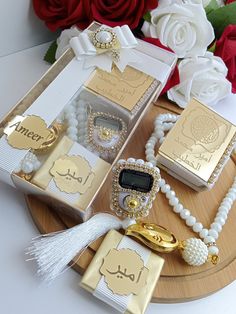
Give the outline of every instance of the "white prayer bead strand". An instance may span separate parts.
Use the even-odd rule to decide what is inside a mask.
[[[190,211],[181,204],[175,193],[168,184],[166,184],[165,180],[161,178],[160,185],[161,192],[165,194],[167,199],[169,200],[169,204],[173,207],[173,211],[180,216],[181,219],[185,221],[185,224],[201,237],[203,241],[200,246],[200,238],[197,242],[192,239],[187,240],[193,240],[189,242],[184,250],[183,257],[188,264],[193,265],[199,265],[206,260],[204,244],[208,246],[208,254],[211,256],[218,256],[219,250],[216,246],[215,242],[218,238],[223,226],[227,220],[228,214],[236,198],[236,177],[235,177],[232,185],[218,208],[214,221],[210,226],[210,229],[204,228],[202,223],[197,221],[197,219],[192,215]],[[161,114],[154,120],[154,131],[145,146],[146,160],[156,166],[157,162],[155,155],[155,147],[157,143],[161,144],[165,140],[164,132],[169,131],[180,116],[172,114]],[[195,259],[192,256],[191,250],[195,249],[195,254],[198,247],[201,252],[204,255],[198,254],[199,258]]]
[[[26,174],[30,174],[35,171],[36,171],[40,168],[41,164],[41,162],[40,162],[35,154],[31,152],[28,152],[24,158],[20,163],[20,165],[13,171],[16,173],[22,172]]]

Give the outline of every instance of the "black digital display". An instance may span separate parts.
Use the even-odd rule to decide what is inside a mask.
[[[145,193],[149,193],[152,188],[153,184],[153,176],[147,173],[139,171],[129,169],[125,169],[121,171],[119,178],[119,183],[122,188],[134,190]]]

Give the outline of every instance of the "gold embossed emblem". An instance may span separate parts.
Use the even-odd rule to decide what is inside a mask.
[[[123,72],[120,72],[118,68],[114,66],[111,73],[98,69],[94,71],[89,79],[85,84],[88,89],[96,93],[105,97],[128,110],[132,112],[137,106],[142,105],[146,98],[145,94],[148,98],[153,90],[151,85],[156,86],[156,81],[150,76],[134,68],[127,66]]]
[[[204,105],[195,99],[193,99],[182,113],[176,124],[168,134],[159,149],[159,156],[163,156],[165,159],[178,164],[205,182],[213,182],[222,168],[233,147],[236,137],[236,127],[228,121],[215,112],[210,108]]]
[[[92,171],[91,167],[88,161],[84,158],[80,156],[76,155],[72,156],[64,155],[55,161],[51,169],[50,168],[50,173],[53,177],[55,183],[58,188],[63,192],[74,194],[77,193],[84,194],[91,186],[95,175]]]
[[[119,250],[115,249],[111,249],[108,254],[104,259],[103,263],[100,269],[101,274],[104,275],[108,287],[113,293],[121,295],[139,294],[142,289],[146,283],[149,270],[144,266],[144,263],[140,256],[136,251],[129,249],[121,249]]]
[[[15,148],[22,149],[38,149],[47,139],[51,133],[46,124],[44,120],[38,116],[32,115],[27,117],[19,116],[15,116],[14,119],[9,122],[7,126],[4,130],[4,132],[7,136],[7,140],[10,145]]]

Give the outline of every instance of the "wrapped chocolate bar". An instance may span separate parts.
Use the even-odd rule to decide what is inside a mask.
[[[143,314],[148,306],[162,269],[164,263],[163,259],[146,248],[126,236],[123,236],[115,230],[111,230],[106,236],[86,271],[81,282],[81,286],[90,292],[95,296],[123,313],[136,314]]]
[[[166,137],[159,149],[157,157],[158,165],[176,178],[198,191],[212,188],[230,156],[236,141],[236,126],[225,119],[213,110],[195,99],[193,99],[182,113],[178,120]]]
[[[67,213],[75,215],[84,220],[88,219],[91,214],[90,206],[100,189],[108,174],[151,104],[159,95],[176,63],[176,56],[172,53],[135,38],[127,25],[113,28],[93,22],[90,27],[71,39],[71,46],[51,68],[45,75],[0,123],[0,178],[4,182],[21,189],[26,193],[34,194]]]

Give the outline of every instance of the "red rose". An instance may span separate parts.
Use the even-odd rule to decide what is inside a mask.
[[[236,1],[236,0],[226,0],[225,5],[226,3],[226,5]]]
[[[132,29],[136,28],[144,14],[148,11],[157,7],[158,0],[33,0],[34,9],[37,15],[40,19],[44,20],[47,26],[50,30],[54,31],[60,28],[68,28],[73,25],[76,24],[79,28],[84,29],[94,20],[107,25],[114,27],[114,26],[127,24]]]
[[[55,31],[60,28],[64,29],[76,24],[82,29],[86,28],[89,24],[89,19],[86,11],[85,10],[84,3],[86,3],[86,0],[33,0],[33,4],[35,12],[40,19],[44,20],[46,25],[51,31]]]
[[[236,94],[236,25],[228,25],[225,29],[219,40],[216,41],[216,48],[214,54],[217,56],[221,57],[228,69],[228,73],[227,78],[232,84],[232,92]]]
[[[90,0],[90,21],[95,20],[101,23],[108,25],[112,27],[119,26],[126,24],[132,29],[136,28],[144,14],[148,11],[153,9],[157,7],[157,0],[98,0]]]
[[[170,77],[169,78],[166,84],[161,93],[161,95],[165,94],[169,89],[176,85],[180,83],[180,80],[178,66],[176,65],[174,70]],[[159,39],[148,37],[150,38],[144,38],[143,40],[159,47],[166,50],[173,52],[172,49],[169,48],[165,46],[161,43]]]

